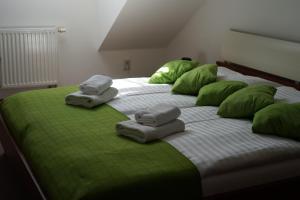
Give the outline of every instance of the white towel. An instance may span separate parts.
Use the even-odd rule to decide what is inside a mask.
[[[164,125],[157,127],[145,126],[140,124],[133,120],[124,121],[117,123],[116,128],[118,135],[122,135],[128,137],[137,141],[137,142],[144,143],[148,142],[168,136],[175,133],[182,132],[185,130],[185,125],[183,121],[177,119],[173,121]]]
[[[180,116],[181,112],[179,108],[178,107],[166,104],[159,104],[157,105],[152,107],[145,110],[142,110],[135,113],[135,118],[137,122],[144,125],[156,127],[174,120]]]
[[[112,84],[113,83],[111,78],[107,76],[101,75],[94,75],[92,77],[80,84],[80,89],[84,94],[91,95],[98,95],[102,93],[109,88]]]
[[[118,93],[118,90],[115,88],[111,87],[105,91],[100,95],[87,95],[80,91],[72,93],[66,96],[65,99],[66,104],[72,105],[81,106],[88,108],[91,108],[96,106],[107,102],[114,98]]]

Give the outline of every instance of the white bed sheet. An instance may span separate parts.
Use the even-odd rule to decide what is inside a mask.
[[[148,78],[136,78],[132,79],[122,79],[114,80],[113,86],[119,89],[119,96],[108,104],[133,119],[133,114],[137,111],[159,103],[167,103],[180,107],[182,114],[180,117],[186,124],[186,131],[163,139],[173,146],[180,152],[193,162],[198,169],[202,178],[203,192],[204,196],[214,195],[218,193],[225,192],[282,179],[293,176],[300,175],[300,143],[292,140],[272,136],[260,135],[252,133],[250,120],[230,119],[220,118],[217,114],[218,107],[195,107],[196,97],[184,95],[176,95],[171,93],[171,84],[155,85],[147,83]],[[282,101],[293,102],[300,102],[300,92],[289,87],[282,86],[277,88],[276,98]],[[261,173],[265,175],[265,179],[253,178],[254,175],[260,177]],[[229,72],[223,69],[222,75],[227,76],[224,71]],[[240,79],[244,75],[236,74]],[[245,76],[246,79],[250,78]]]

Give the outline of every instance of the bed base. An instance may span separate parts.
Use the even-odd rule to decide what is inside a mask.
[[[31,200],[47,200],[46,196],[43,192],[36,179],[30,167],[23,154],[9,132],[0,112],[0,139],[2,143],[5,153],[5,157],[8,162],[22,182],[23,187],[26,192]],[[232,199],[230,200],[239,199],[249,199],[276,198],[280,197],[284,199],[294,199],[295,195],[299,197],[300,196],[300,192],[297,187],[300,185],[300,177],[295,177],[289,179],[244,189],[232,192],[225,193],[207,197],[203,197],[204,200],[219,200]],[[256,76],[272,81],[280,83],[284,85],[295,87],[296,89],[300,90],[299,82],[295,82],[295,81],[253,69],[248,67],[225,61],[219,61],[216,63],[220,66],[223,66],[246,75]]]

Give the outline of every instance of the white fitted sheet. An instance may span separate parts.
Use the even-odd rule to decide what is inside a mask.
[[[179,107],[182,113],[180,119],[184,121],[186,125],[186,132],[175,134],[164,139],[167,142],[173,146],[180,152],[193,162],[201,174],[203,187],[202,186],[204,196],[213,195],[219,193],[270,182],[294,176],[300,175],[300,143],[295,141],[279,137],[254,134],[251,129],[252,124],[251,120],[231,119],[220,118],[217,114],[218,107],[201,107],[195,106],[196,97],[184,95],[176,95],[171,93],[171,85],[164,84],[160,85],[147,84],[148,78],[135,78],[133,79],[122,79],[114,80],[113,86],[119,89],[119,93],[118,98],[108,103],[113,107],[131,118],[136,111],[161,103],[168,103]],[[300,102],[300,92],[289,87],[280,86],[275,97],[279,100],[289,102]],[[264,178],[255,178],[252,176],[261,177],[263,173]],[[240,79],[244,75],[236,74]],[[244,76],[245,80],[250,78]]]

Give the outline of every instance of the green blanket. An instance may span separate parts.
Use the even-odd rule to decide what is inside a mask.
[[[117,136],[115,130],[115,124],[120,121],[127,120],[126,116],[106,104],[92,110],[65,105],[64,100],[65,95],[75,91],[76,87],[65,87],[63,88],[47,89],[21,93],[5,99],[1,106],[1,112],[11,133],[22,150],[45,194],[51,200],[104,199],[114,199],[118,198],[133,199],[199,199],[201,195],[201,185],[200,176],[195,166],[185,157],[170,145],[162,141],[148,144],[139,144],[133,141]]]

